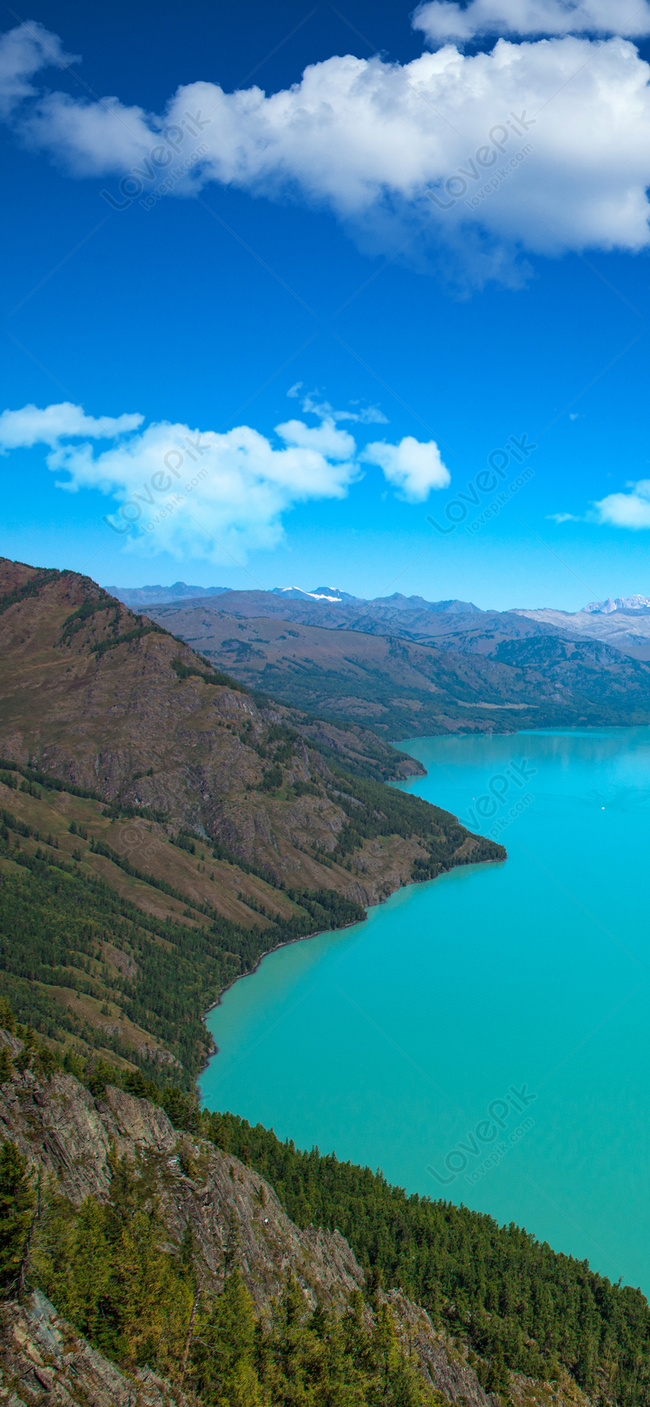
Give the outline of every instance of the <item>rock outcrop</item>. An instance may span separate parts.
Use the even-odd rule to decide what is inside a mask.
[[[187,1400],[181,1391],[171,1388],[148,1369],[138,1369],[133,1376],[127,1376],[77,1334],[69,1323],[58,1316],[55,1309],[43,1294],[36,1290],[22,1304],[14,1301],[0,1307],[0,1402],[7,1407],[82,1407],[187,1407]]]

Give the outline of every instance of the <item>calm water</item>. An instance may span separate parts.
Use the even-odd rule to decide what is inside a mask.
[[[287,947],[266,958],[256,974],[235,984],[208,1020],[220,1050],[201,1079],[204,1102],[274,1128],[278,1136],[383,1170],[389,1179],[413,1191],[442,1196],[520,1225],[614,1278],[650,1289],[650,935],[649,931],[650,729],[523,733],[503,738],[420,739],[401,745],[427,767],[428,775],[404,785],[487,833],[499,826],[509,857],[505,864],[469,867],[399,892],[356,927]]]

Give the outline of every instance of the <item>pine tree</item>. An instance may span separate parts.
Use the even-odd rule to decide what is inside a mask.
[[[487,1391],[499,1394],[507,1394],[509,1390],[509,1374],[506,1366],[502,1347],[498,1344],[491,1359],[487,1380]]]
[[[3,1046],[0,1050],[0,1085],[4,1084],[10,1079],[13,1067],[13,1063],[11,1057],[8,1047]]]
[[[267,1399],[260,1387],[256,1364],[258,1353],[258,1338],[252,1300],[244,1285],[239,1269],[235,1269],[226,1279],[222,1293],[214,1300],[206,1321],[202,1324],[200,1335],[192,1346],[192,1365],[190,1374],[193,1387],[203,1403],[228,1407],[266,1407]]]
[[[34,1211],[35,1197],[32,1180],[26,1159],[12,1143],[5,1141],[0,1146],[0,1290],[6,1294],[10,1293],[18,1281]]]

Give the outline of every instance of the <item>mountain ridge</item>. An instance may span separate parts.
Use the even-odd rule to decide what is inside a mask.
[[[266,690],[275,697],[342,724],[357,723],[388,739],[461,732],[511,732],[523,728],[650,723],[650,657],[641,660],[620,651],[599,635],[558,628],[557,621],[530,619],[522,613],[457,612],[455,602],[440,603],[441,610],[385,604],[362,609],[343,604],[281,599],[258,592],[234,593],[211,602],[174,604],[150,609],[150,617],[179,636],[249,688]]]

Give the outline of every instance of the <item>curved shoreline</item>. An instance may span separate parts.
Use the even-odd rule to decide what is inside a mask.
[[[221,990],[217,999],[208,1006],[202,1018],[210,1035],[207,1025],[207,1018],[210,1012],[216,1009],[222,1004],[224,996],[237,982],[255,974],[266,957],[284,948],[316,937],[325,932],[340,932],[366,920],[358,920],[335,929],[319,929],[309,934],[299,935],[294,938],[281,942],[260,954],[253,968],[248,971],[239,973],[225,986]],[[207,1057],[196,1078],[200,1078],[212,1058],[219,1053],[219,1048],[213,1040],[213,1049]]]
[[[213,1049],[208,1053],[202,1066],[196,1077],[197,1081],[202,1077],[211,1060],[221,1052],[207,1026],[207,1017],[222,1004],[224,996],[238,982],[256,974],[265,958],[285,948],[311,939],[326,933],[342,932],[367,920],[368,910],[376,908],[402,890],[420,884],[433,883],[456,870],[469,867],[468,863],[453,866],[433,878],[421,880],[412,879],[409,883],[397,886],[394,891],[376,904],[368,905],[365,911],[365,920],[359,920],[331,929],[318,929],[308,934],[303,934],[281,942],[260,954],[253,968],[247,971],[238,973],[227,985],[222,988],[216,1000],[209,1004],[204,1013],[202,1018],[213,1043]],[[473,861],[477,865],[503,864],[503,859]]]

